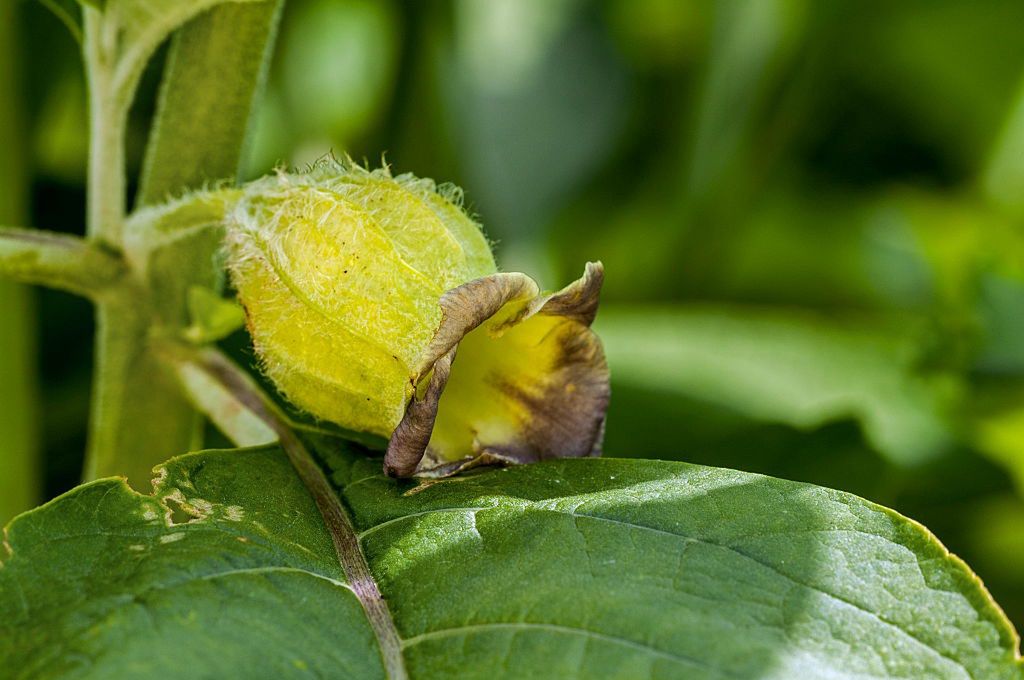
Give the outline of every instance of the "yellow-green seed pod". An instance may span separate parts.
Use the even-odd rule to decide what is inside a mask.
[[[249,184],[228,221],[229,265],[263,369],[291,402],[315,416],[349,428],[390,438],[384,469],[393,476],[443,476],[476,464],[526,462],[556,457],[598,455],[609,394],[607,371],[600,343],[591,330],[603,274],[600,264],[588,264],[584,277],[556,294],[541,295],[536,283],[521,273],[497,273],[491,250],[478,225],[461,210],[459,190],[407,175],[392,177],[386,169],[370,171],[351,164],[324,163],[303,174],[280,174]]]

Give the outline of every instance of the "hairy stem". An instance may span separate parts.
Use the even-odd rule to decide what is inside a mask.
[[[86,6],[84,53],[89,76],[91,124],[88,231],[91,238],[138,257],[131,257],[136,290],[102,300],[98,308],[96,366],[85,479],[124,473],[137,488],[144,488],[152,466],[199,445],[200,417],[182,392],[177,378],[154,353],[153,336],[177,333],[188,324],[187,291],[194,285],[217,290],[220,275],[214,254],[218,244],[215,235],[197,233],[167,244],[160,233],[138,220],[127,234],[125,211],[125,124],[134,89],[148,54],[142,39],[115,64],[122,17],[109,3],[105,12]],[[200,186],[207,180],[236,176],[245,132],[257,94],[279,14],[280,0],[220,8],[193,17],[174,38],[176,48],[166,71],[158,113],[153,122],[140,203],[149,204]]]
[[[232,396],[234,401],[259,419],[275,434],[304,485],[313,497],[331,536],[339,562],[363,608],[380,645],[387,675],[390,679],[399,680],[407,677],[401,650],[401,642],[392,617],[361,550],[355,529],[337,494],[310,452],[294,432],[287,420],[247,374],[218,351],[213,349],[200,349],[177,345],[167,347],[172,363],[189,366],[204,373]]]
[[[22,229],[10,227],[0,227],[0,276],[20,282],[41,285],[66,291],[94,299],[99,299],[112,290],[124,277],[126,269],[121,259],[80,238],[37,230]]]
[[[84,480],[113,475],[124,475],[138,488],[146,488],[153,465],[192,447],[198,431],[198,418],[177,388],[176,381],[153,355],[149,344],[153,315],[148,294],[141,286],[128,286],[97,302],[97,336],[88,445],[83,474]],[[119,88],[114,76],[118,34],[116,22],[108,22],[101,11],[88,5],[83,8],[84,28],[84,55],[89,86],[90,139],[87,196],[87,231],[90,239],[118,251],[122,249],[126,201],[125,154],[125,126],[133,88]]]
[[[90,133],[87,196],[87,229],[89,236],[115,247],[120,247],[126,201],[125,178],[125,127],[129,102],[121,100],[123,95],[117,91],[113,78],[117,34],[104,30],[106,25],[99,10],[86,5],[83,10],[84,28],[84,42],[83,47],[89,92]]]
[[[181,393],[175,377],[157,357],[152,348],[151,313],[146,308],[145,299],[127,290],[99,303],[97,307],[97,341],[88,447],[83,477],[87,480],[111,476],[126,476],[135,488],[144,489],[148,485],[153,467],[170,457],[197,447],[199,422],[194,410]]]

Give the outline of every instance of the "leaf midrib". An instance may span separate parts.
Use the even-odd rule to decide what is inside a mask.
[[[401,650],[399,634],[388,606],[373,576],[356,534],[351,515],[343,500],[307,447],[300,439],[280,412],[261,392],[249,376],[219,352],[205,351],[192,356],[198,366],[221,384],[258,418],[268,425],[279,437],[279,443],[300,480],[313,499],[332,542],[337,560],[362,608],[378,644],[385,675],[394,680],[405,680],[407,675]]]

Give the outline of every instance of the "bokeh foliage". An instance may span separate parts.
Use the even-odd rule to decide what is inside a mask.
[[[397,169],[460,184],[495,242],[504,268],[526,271],[553,288],[572,279],[586,259],[603,259],[608,273],[602,317],[615,384],[606,446],[608,455],[667,458],[734,467],[850,490],[920,520],[973,566],[1019,626],[1024,624],[1024,110],[1024,5],[1013,0],[826,1],[524,0],[457,1],[289,0],[246,174],[255,177],[279,163],[301,166],[330,151],[376,162],[383,156]],[[18,64],[33,226],[84,232],[85,104],[80,60],[63,26],[36,3],[19,3]],[[75,484],[84,443],[92,322],[87,304],[45,290],[38,295],[45,497]],[[156,96],[161,57],[148,71],[128,129],[129,177],[136,177]],[[19,321],[3,316],[4,337],[23,332]],[[245,359],[247,338],[235,336],[228,343]]]

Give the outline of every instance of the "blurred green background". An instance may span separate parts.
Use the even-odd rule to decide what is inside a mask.
[[[554,288],[578,276],[586,259],[603,259],[608,277],[598,324],[614,375],[606,455],[674,459],[760,472],[851,491],[922,521],[978,572],[1018,627],[1024,625],[1024,4],[1016,0],[725,0],[461,0],[288,0],[245,175],[255,177],[280,164],[301,167],[330,151],[459,184],[495,243],[503,269],[525,271]],[[3,221],[82,234],[87,124],[81,63],[65,28],[36,2],[6,3],[0,31]],[[39,501],[71,488],[77,481],[85,437],[93,324],[88,304],[53,291],[20,292],[0,287],[0,453],[39,446]],[[129,173],[137,175],[163,57],[159,54],[145,78],[129,131]],[[230,343],[244,359],[247,339],[235,336]]]

